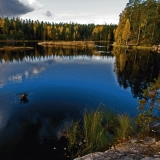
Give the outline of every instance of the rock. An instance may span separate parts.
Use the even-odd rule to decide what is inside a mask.
[[[147,137],[145,137],[143,142],[145,143],[143,144],[150,145],[157,143],[156,142],[155,138]]]
[[[156,145],[159,145],[160,147],[160,141],[158,141],[157,140]]]
[[[160,133],[160,123],[159,123],[155,124],[155,125],[151,127],[151,131],[156,133]]]
[[[84,156],[83,157],[74,159],[75,160],[139,160],[143,158],[144,157],[139,156],[135,154],[130,154],[126,155],[126,154],[122,152],[118,152],[108,151],[110,152],[105,152],[101,153],[103,152],[94,153]]]
[[[156,142],[155,138],[149,137],[145,137],[144,139],[134,138],[129,141],[128,141],[118,144],[110,149],[104,152],[102,152],[92,153],[82,157],[74,159],[77,160],[160,160],[160,141]]]
[[[154,158],[150,157],[146,157],[140,160],[160,160],[160,158]]]
[[[129,141],[131,143],[142,143],[143,141],[143,139],[138,138],[134,138]]]
[[[153,160],[153,158],[151,157],[146,157],[141,160]]]

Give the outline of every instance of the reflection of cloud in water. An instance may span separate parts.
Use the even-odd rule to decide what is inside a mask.
[[[29,72],[28,71],[24,71],[26,72],[24,73],[27,79],[29,76]]]
[[[95,56],[94,59],[97,60],[101,60],[102,58],[98,56]]]
[[[92,55],[94,56],[70,56],[62,57],[60,56],[54,57],[55,62],[60,63],[70,63],[75,62],[80,64],[84,64],[84,63],[88,64],[88,62],[92,62],[91,63],[95,62],[96,64],[96,62],[100,63],[98,62],[103,63],[107,63],[105,62],[109,63],[109,62],[113,63],[114,59],[114,58],[109,57],[105,56],[98,56]]]
[[[0,67],[0,88],[3,88],[8,82],[15,83],[22,83],[23,79],[26,78],[30,78],[34,77],[34,76],[39,74],[45,70],[46,68],[44,63],[42,64],[35,64],[29,63],[23,64],[23,67],[22,64],[16,63],[18,64],[8,64],[10,65],[5,64],[1,64]]]
[[[34,74],[38,74],[45,70],[45,67],[40,67],[42,68],[34,68],[32,72]]]
[[[20,83],[22,82],[24,78],[33,78],[37,77],[37,75],[44,71],[48,66],[58,64],[67,64],[74,63],[81,64],[98,63],[114,63],[112,62],[116,59],[112,58],[110,58],[106,56],[94,56],[96,55],[89,56],[81,55],[79,56],[58,56],[44,57],[40,57],[43,59],[34,61],[35,60],[30,61],[26,61],[21,63],[13,63],[7,64],[5,63],[0,65],[0,88],[3,88],[6,83],[7,85],[8,81],[10,82],[16,83]]]
[[[33,70],[33,74],[38,74],[39,73],[38,69],[34,68]]]
[[[21,83],[22,81],[22,74],[16,74],[18,75],[11,76],[7,79],[10,81],[13,81],[15,83]]]
[[[0,79],[0,87],[1,89],[4,85],[5,84],[3,79]]]
[[[50,62],[50,64],[58,62],[56,63],[66,63],[67,60],[70,60],[67,62],[71,62],[73,60],[91,60],[104,62],[104,60],[106,60],[110,58],[112,59],[113,57],[105,55],[90,55],[92,56],[81,55],[71,56],[73,55],[67,56],[62,56],[57,55],[53,56],[42,56],[38,58],[35,58],[31,60],[32,59],[26,59],[25,62],[40,62],[44,63],[43,62],[46,64],[47,63],[49,64]]]

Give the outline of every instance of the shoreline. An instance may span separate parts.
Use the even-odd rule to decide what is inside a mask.
[[[118,45],[113,43],[112,45],[113,47],[117,47],[129,49],[145,49],[149,50],[153,49],[153,46],[144,46],[138,45],[140,46],[134,45]]]
[[[118,45],[114,43],[112,45],[113,47],[117,47],[127,49],[133,49],[146,50],[150,50],[151,51],[160,53],[160,45],[152,45],[148,46],[134,45]]]
[[[95,46],[95,42],[93,41],[45,41],[43,42],[38,42],[38,45],[45,46],[68,46],[79,47],[83,47],[94,48]]]
[[[35,48],[33,47],[25,47],[21,46],[17,47],[11,46],[6,46],[2,48],[0,48],[0,51],[10,51],[21,50],[19,49],[24,50],[33,50]]]
[[[0,39],[0,42],[24,42],[22,43],[29,42],[37,42],[37,44],[41,46],[54,47],[52,46],[56,47],[59,46],[67,48],[73,47],[86,48],[94,48],[96,47],[95,43],[98,41],[45,41],[33,40],[34,41],[22,40],[24,41],[20,40],[12,41],[14,40],[1,41]],[[111,45],[110,43],[111,46],[116,47],[127,49],[133,49],[148,50],[155,51],[159,53],[160,53],[160,45],[140,46],[142,45],[117,45],[114,41]],[[34,47],[21,46],[19,47],[10,46],[7,46],[0,48],[0,51],[5,50],[5,51],[8,50],[16,50],[20,49],[25,50],[34,49]]]

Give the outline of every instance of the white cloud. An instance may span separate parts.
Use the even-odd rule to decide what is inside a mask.
[[[71,22],[84,23],[89,24],[87,23],[103,24],[107,23],[108,24],[112,23],[113,24],[118,24],[119,19],[119,15],[125,7],[128,0],[123,0],[119,1],[115,0],[98,0],[100,1],[92,0],[84,0],[80,1],[74,0],[68,0],[70,1],[62,0],[55,1],[47,0],[24,0],[31,6],[35,8],[36,5],[41,7],[36,9],[32,12],[26,13],[28,14],[23,15],[22,19],[29,19],[43,21],[60,23],[58,22]],[[50,12],[51,14],[47,14],[46,10]],[[45,15],[50,15],[52,14],[52,16],[47,16]]]

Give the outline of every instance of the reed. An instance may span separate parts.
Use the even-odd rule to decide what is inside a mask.
[[[53,46],[63,46],[78,47],[82,47],[95,48],[95,42],[93,41],[46,41],[42,42],[39,42],[38,45],[47,46],[45,45],[50,46],[48,45]]]
[[[71,125],[70,127],[66,126],[65,133],[66,131],[66,136],[69,141],[68,148],[71,152],[72,148],[77,146],[80,140],[79,139],[78,133],[80,132],[80,128],[79,121],[75,122],[73,122],[72,120]]]
[[[81,156],[85,154],[106,149],[106,148],[109,144],[109,134],[106,125],[105,121],[107,113],[106,115],[103,109],[98,108],[97,110],[85,110],[82,121],[80,121],[72,123],[71,127],[66,127],[66,133],[68,141],[68,148],[70,152],[76,156]]]
[[[86,154],[95,152],[99,151],[103,151],[105,150],[116,143],[117,143],[117,140],[124,140],[128,138],[131,134],[133,132],[132,121],[130,117],[126,115],[121,115],[117,116],[117,115],[113,110],[109,110],[105,108],[99,106],[97,110],[85,110],[82,120],[77,122],[73,122],[71,126],[72,127],[67,128],[66,131],[67,138],[69,143],[68,144],[68,148],[73,157],[82,156]]]
[[[84,120],[83,118],[84,123],[83,127],[84,133],[84,139],[86,142],[86,150],[90,151],[91,152],[98,150],[100,150],[107,146],[108,142],[108,132],[103,125],[103,122],[105,118],[104,116],[105,116],[103,112],[101,110],[97,110],[95,111],[88,111],[90,112],[85,111],[84,116]]]
[[[115,136],[116,136],[115,138],[119,140],[124,140],[128,138],[131,134],[133,131],[133,126],[131,122],[131,118],[129,116],[125,115],[119,115],[117,118],[117,122],[118,122],[115,132]]]
[[[8,51],[21,50],[28,50],[32,49],[33,50],[35,48],[31,47],[25,47],[21,46],[17,47],[11,46],[6,46],[2,48],[0,48],[0,51]]]

